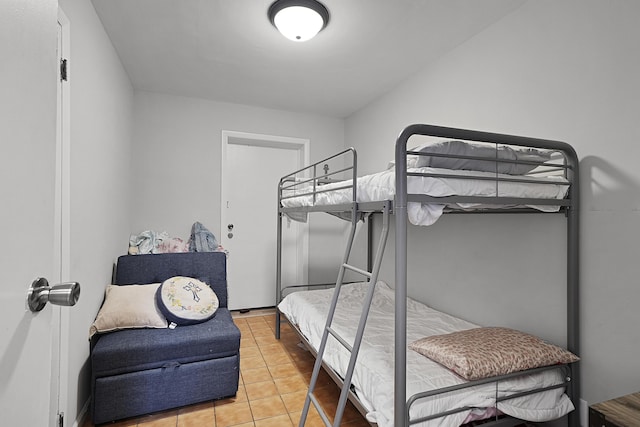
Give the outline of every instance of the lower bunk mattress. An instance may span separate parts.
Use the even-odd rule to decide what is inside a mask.
[[[498,409],[502,413],[527,421],[542,422],[560,418],[575,408],[562,387],[497,403],[496,396],[501,397],[523,391],[562,384],[565,376],[560,368],[521,376],[495,383],[490,383],[418,400],[411,408],[411,420],[465,406],[476,408],[487,408],[488,412]],[[352,386],[359,400],[368,411],[366,418],[383,427],[393,426],[394,352],[394,291],[385,282],[377,282],[376,287],[352,380]],[[316,350],[320,344],[332,295],[334,289],[295,292],[286,296],[277,307],[298,329]],[[430,335],[439,335],[479,327],[474,324],[435,310],[412,299],[407,300],[407,344]],[[443,366],[412,350],[407,350],[407,398],[417,393],[463,383],[466,381]],[[342,286],[332,328],[348,342],[353,342],[367,288],[365,283],[356,283]],[[348,351],[334,339],[329,338],[324,355],[324,361],[339,375],[344,378],[350,355]],[[417,424],[421,426],[457,426],[475,418],[481,411],[471,409]]]

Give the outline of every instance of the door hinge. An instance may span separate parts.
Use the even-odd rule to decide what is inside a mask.
[[[67,59],[60,59],[60,80],[63,81],[67,81],[68,79],[67,66]]]
[[[62,412],[60,413],[58,413],[57,423],[57,427],[64,427],[64,413]]]

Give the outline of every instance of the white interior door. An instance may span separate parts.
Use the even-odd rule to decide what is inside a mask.
[[[51,389],[58,387],[51,384],[57,377],[56,340],[52,338],[57,328],[57,320],[50,305],[34,314],[25,306],[28,286],[39,276],[51,279],[54,273],[54,204],[56,145],[56,25],[57,1],[44,1],[28,6],[17,0],[0,3],[0,52],[4,58],[12,58],[0,68],[0,91],[4,100],[0,103],[2,158],[0,173],[0,219],[3,241],[0,247],[0,268],[3,278],[0,288],[0,305],[4,314],[0,330],[0,404],[1,424],[9,426],[51,426],[55,424],[56,409],[52,403]]]
[[[227,264],[229,299],[229,308],[233,310],[271,307],[276,304],[276,291],[275,287],[276,271],[277,229],[277,185],[281,177],[299,168],[303,161],[304,143],[283,143],[283,138],[261,136],[245,134],[224,134],[222,207],[220,237],[221,244],[230,252]],[[302,283],[306,282],[306,225],[296,222],[285,222],[283,229],[283,263],[282,277],[285,284]]]

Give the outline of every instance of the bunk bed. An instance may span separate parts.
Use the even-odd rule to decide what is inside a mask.
[[[567,414],[570,427],[580,425],[577,412],[579,387],[578,242],[579,173],[577,156],[571,145],[556,141],[419,124],[404,128],[396,142],[394,161],[386,171],[358,177],[356,151],[348,149],[287,175],[280,180],[278,195],[277,301],[276,338],[280,336],[281,311],[317,359],[303,410],[301,426],[312,403],[319,407],[312,393],[321,366],[342,388],[333,426],[339,424],[347,398],[371,421],[385,425],[458,425],[477,418],[488,419],[487,425],[515,425],[525,420],[555,419]],[[417,353],[422,342],[415,337],[441,338],[486,329],[433,310],[407,296],[407,224],[430,225],[447,212],[475,213],[480,212],[562,212],[567,219],[566,350],[560,349],[563,359],[513,372],[504,371],[471,378],[442,366],[446,361]],[[285,218],[304,220],[311,212],[326,212],[350,221],[351,227],[342,263],[334,289],[310,290],[309,284],[282,286],[282,223]],[[382,215],[382,227],[374,253],[372,238],[368,239],[367,270],[349,264],[357,223],[375,213]],[[395,224],[395,282],[391,288],[377,279],[393,214]],[[345,272],[363,275],[364,283],[345,283]],[[364,301],[362,310],[348,317],[346,307],[354,305],[356,300]],[[409,138],[428,142],[408,150]],[[339,166],[329,173],[327,165],[330,161]],[[319,410],[326,425],[332,424],[327,415]],[[541,419],[535,414],[551,408]],[[437,319],[431,326],[421,319]],[[385,340],[394,344],[392,349],[383,345]],[[376,331],[365,336],[366,326]],[[384,391],[393,384],[393,394]],[[361,350],[364,360],[357,360]]]

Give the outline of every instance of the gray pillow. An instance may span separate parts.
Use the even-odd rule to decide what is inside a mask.
[[[416,156],[416,159],[411,162],[414,167],[429,167],[459,170],[469,170],[489,172],[497,172],[502,174],[521,175],[527,174],[537,167],[537,164],[521,164],[491,161],[497,159],[542,162],[550,161],[552,151],[526,147],[515,147],[503,145],[484,145],[454,140],[450,140],[422,145],[411,150],[423,153],[480,157],[489,159],[484,160],[444,157]]]

